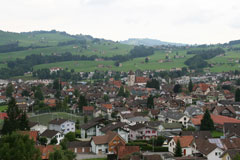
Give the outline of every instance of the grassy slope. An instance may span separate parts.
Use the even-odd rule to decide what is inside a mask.
[[[49,55],[53,53],[57,53],[60,54],[66,52],[71,52],[72,54],[89,56],[93,55],[104,56],[108,56],[110,57],[115,55],[126,54],[133,48],[133,46],[112,42],[102,41],[99,43],[89,43],[88,41],[87,49],[83,49],[80,45],[72,45],[57,47],[58,42],[73,40],[74,38],[69,36],[58,33],[22,33],[20,34],[16,33],[4,32],[0,31],[0,45],[16,41],[18,39],[20,46],[38,45],[39,46],[51,46],[47,48],[41,48],[15,52],[5,53],[0,53],[0,62],[4,62],[18,58],[23,58],[28,55],[34,54],[38,54]],[[178,50],[168,54],[174,62],[169,62],[161,63],[157,62],[161,59],[164,60],[167,53],[165,53],[158,51],[153,55],[149,57],[150,59],[148,64],[144,62],[145,58],[138,58],[123,63],[121,67],[114,67],[114,62],[110,61],[100,62],[94,62],[92,61],[88,62],[84,61],[78,62],[75,61],[71,62],[66,62],[47,64],[36,66],[35,65],[34,69],[43,68],[60,67],[72,69],[75,69],[75,71],[93,71],[97,69],[102,70],[109,70],[126,71],[139,69],[144,70],[150,70],[167,69],[175,68],[184,67],[184,61],[194,55],[186,55],[187,50]],[[233,62],[228,61],[232,58],[235,60],[239,59],[240,52],[234,51],[226,52],[226,56],[222,57],[216,57],[207,61],[211,64],[214,64],[214,67],[210,68],[210,71],[215,72],[227,71],[231,70],[240,69],[240,64]],[[186,57],[178,59],[173,59],[173,57],[177,51],[181,55],[185,55]],[[99,64],[103,64],[106,66],[111,66],[112,68],[107,67],[101,68],[98,67]],[[6,67],[6,64],[0,64],[0,68]],[[240,45],[236,45],[233,47],[239,47]]]

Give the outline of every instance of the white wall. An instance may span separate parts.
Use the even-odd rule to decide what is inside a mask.
[[[207,159],[210,160],[221,160],[223,159],[219,157],[222,155],[223,151],[221,149],[217,148],[216,149],[211,152],[211,153],[207,155]]]

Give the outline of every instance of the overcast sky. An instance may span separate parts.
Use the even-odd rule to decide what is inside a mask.
[[[228,42],[230,40],[240,39],[240,0],[1,0],[0,11],[0,30],[18,32],[38,30],[48,30],[55,29],[61,31],[65,31],[71,34],[88,34],[95,37],[116,40],[124,40],[130,38],[152,38],[164,41],[187,43],[192,44]]]

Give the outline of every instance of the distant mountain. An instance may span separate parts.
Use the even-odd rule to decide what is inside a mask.
[[[152,46],[167,45],[182,46],[186,45],[188,44],[175,43],[162,41],[154,39],[144,38],[129,38],[128,40],[120,41],[120,43],[131,45],[141,45]]]

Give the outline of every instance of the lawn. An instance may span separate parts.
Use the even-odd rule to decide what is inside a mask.
[[[216,131],[212,131],[211,133],[213,138],[221,138],[219,137],[223,136],[223,132]]]
[[[107,158],[91,158],[89,159],[82,159],[85,160],[107,160]]]
[[[3,112],[7,110],[8,106],[6,105],[2,105],[4,106],[0,106],[0,112]]]
[[[83,122],[83,117],[81,116],[74,115],[69,113],[61,112],[54,112],[56,113],[51,113],[43,114],[35,116],[31,116],[29,119],[31,120],[29,121],[38,122],[43,125],[48,125],[48,122],[54,119],[59,118],[67,119],[75,121],[78,119],[79,119],[81,125]]]

